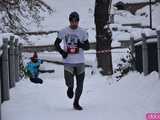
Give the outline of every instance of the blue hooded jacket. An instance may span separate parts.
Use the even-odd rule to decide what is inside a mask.
[[[36,63],[35,61],[35,63],[31,61],[27,63],[26,69],[31,75],[32,76],[28,76],[34,78],[38,77],[39,71],[39,67],[41,63],[42,65],[43,61],[43,60],[38,59]]]

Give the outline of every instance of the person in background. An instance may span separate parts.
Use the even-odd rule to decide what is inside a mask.
[[[73,108],[77,110],[81,110],[83,109],[81,105],[79,103],[80,97],[82,93],[84,80],[85,76],[85,66],[84,62],[85,62],[84,54],[84,50],[88,50],[89,48],[88,33],[83,28],[79,27],[79,15],[78,13],[74,11],[69,15],[69,19],[70,25],[60,31],[59,32],[55,42],[55,46],[57,50],[62,56],[64,60],[64,75],[66,86],[68,87],[67,92],[67,96],[71,99],[73,98],[74,94],[74,76],[76,76],[76,87],[74,100],[73,104]],[[61,48],[60,44],[63,40],[63,48]]]
[[[43,80],[39,78],[39,68],[41,63],[42,65],[43,61],[43,60],[38,59],[38,57],[37,52],[34,52],[33,56],[32,56],[30,61],[27,63],[26,68],[27,75],[31,81],[31,82],[35,83],[39,83],[42,84],[43,82]]]

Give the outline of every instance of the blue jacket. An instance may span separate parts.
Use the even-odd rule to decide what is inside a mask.
[[[39,71],[39,67],[41,63],[42,65],[43,61],[43,60],[38,59],[36,63],[35,63],[31,61],[27,63],[26,70],[32,75],[30,77],[34,78],[38,77]]]

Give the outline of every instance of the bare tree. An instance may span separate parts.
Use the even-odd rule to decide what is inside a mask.
[[[109,75],[113,74],[112,65],[112,60],[111,47],[112,37],[111,39],[112,34],[110,29],[109,26],[109,20],[111,4],[112,0],[96,0],[95,3],[95,17],[96,33],[96,49],[97,63],[99,68],[103,68],[102,69],[101,73],[105,75]]]
[[[27,31],[27,29],[24,24],[25,24],[24,21],[25,19],[32,20],[38,25],[40,24],[40,22],[43,18],[44,17],[39,15],[40,11],[42,11],[50,13],[52,12],[52,8],[49,7],[46,3],[41,0],[0,0],[0,12],[2,15],[0,19],[1,24],[0,26],[0,30],[3,32],[12,32],[14,33],[19,32],[23,32]]]

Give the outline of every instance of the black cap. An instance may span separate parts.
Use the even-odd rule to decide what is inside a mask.
[[[71,12],[69,16],[69,21],[76,20],[74,21],[79,21],[79,14],[78,13],[74,11],[75,12]]]

